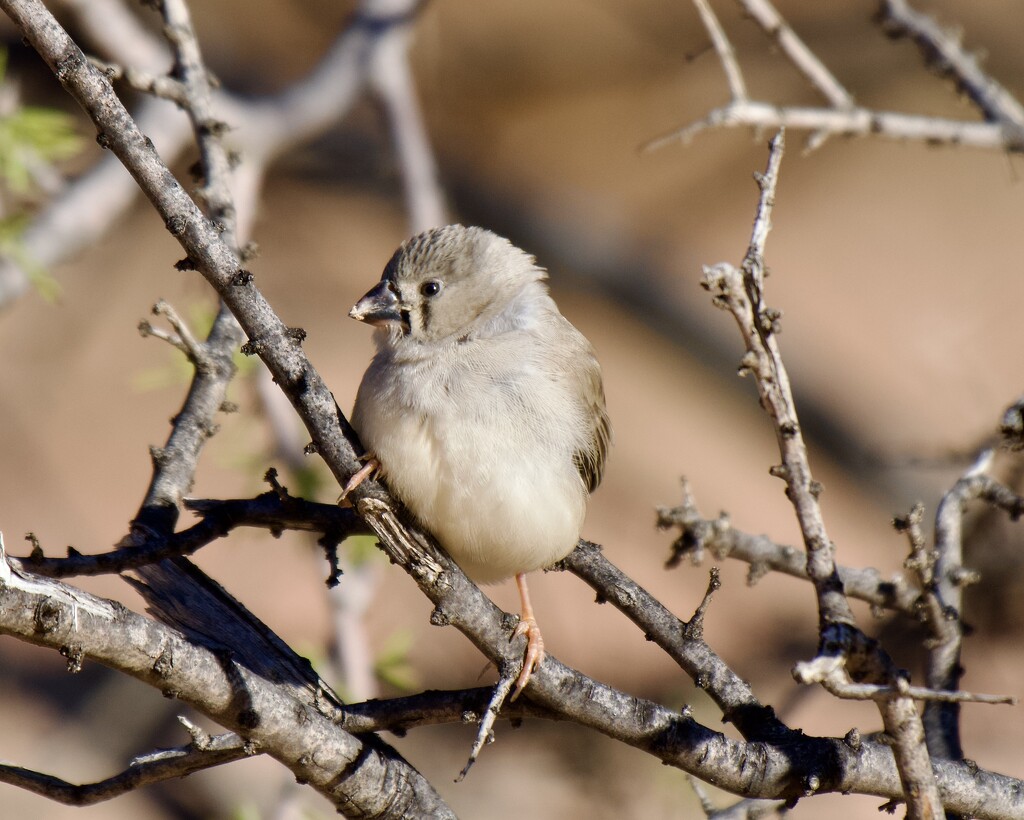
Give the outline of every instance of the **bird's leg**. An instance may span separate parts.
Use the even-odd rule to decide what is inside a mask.
[[[348,495],[375,472],[379,470],[381,466],[379,461],[373,456],[369,454],[365,454],[359,458],[366,463],[355,473],[349,479],[338,498],[336,503],[340,504],[345,501]]]
[[[519,622],[510,639],[512,640],[521,635],[527,635],[527,646],[521,671],[515,683],[511,701],[516,700],[522,690],[527,684],[533,672],[541,663],[545,656],[544,642],[538,625],[535,618],[530,600],[525,573],[519,573],[515,577],[521,600],[522,611]]]

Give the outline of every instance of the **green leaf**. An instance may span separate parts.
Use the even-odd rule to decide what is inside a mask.
[[[30,221],[30,216],[22,211],[0,220],[0,255],[10,258],[24,271],[33,285],[46,302],[55,303],[62,292],[60,286],[44,267],[36,262],[25,250],[22,240],[22,236]]]
[[[413,645],[413,637],[410,630],[397,630],[386,639],[375,663],[375,671],[378,678],[385,683],[401,691],[413,691],[420,688],[419,677],[407,656]]]

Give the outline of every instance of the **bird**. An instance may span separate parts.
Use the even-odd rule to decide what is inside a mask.
[[[515,577],[521,604],[520,620],[510,640],[525,634],[528,643],[511,698],[517,698],[545,657],[544,642],[530,600],[526,574],[562,560],[577,545],[590,494],[601,482],[611,437],[601,370],[592,345],[559,311],[546,286],[547,274],[531,255],[489,230],[455,224],[424,231],[401,244],[385,267],[380,281],[353,306],[348,316],[374,326],[376,352],[359,385],[350,421],[365,449],[364,465],[347,483],[342,498],[374,471],[476,584],[491,584]]]

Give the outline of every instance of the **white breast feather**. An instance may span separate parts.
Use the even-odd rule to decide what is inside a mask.
[[[513,333],[505,339],[488,339],[485,348],[471,342],[450,346],[435,357],[371,367],[360,388],[353,420],[366,447],[379,459],[390,487],[474,580],[486,584],[549,565],[565,556],[576,543],[584,518],[587,493],[572,458],[587,434],[577,398],[568,394],[565,381],[542,374],[529,358],[510,355]],[[524,404],[526,412],[511,413],[514,404]]]

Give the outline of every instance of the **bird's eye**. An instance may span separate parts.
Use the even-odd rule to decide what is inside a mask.
[[[421,285],[420,290],[421,294],[426,297],[432,297],[438,294],[441,290],[442,286],[440,282],[436,280],[429,280]]]

